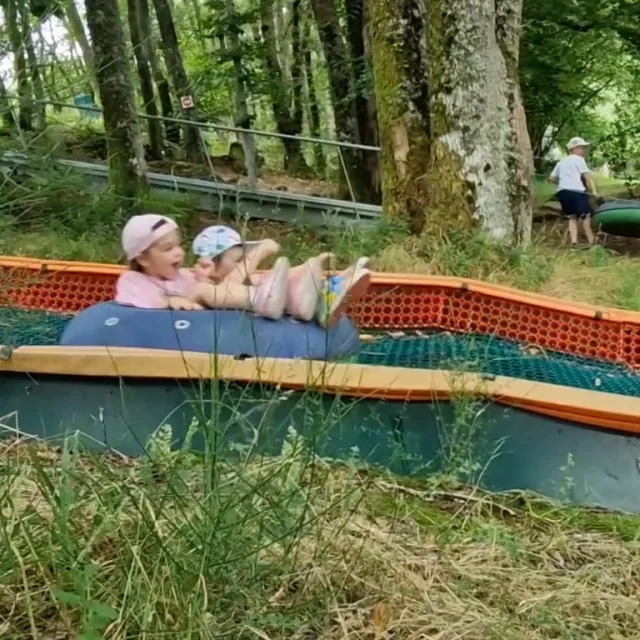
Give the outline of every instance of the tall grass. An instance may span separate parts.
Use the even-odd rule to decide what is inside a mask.
[[[278,456],[264,457],[246,452],[234,461],[169,450],[170,432],[164,428],[147,445],[147,455],[135,460],[115,455],[109,457],[87,454],[77,437],[68,437],[59,449],[35,442],[3,441],[0,469],[3,481],[0,496],[0,632],[5,639],[40,638],[267,638],[271,639],[442,638],[633,638],[640,623],[635,576],[640,573],[637,518],[563,509],[525,495],[490,496],[433,481],[401,481],[353,463],[336,466],[317,457],[293,430]]]

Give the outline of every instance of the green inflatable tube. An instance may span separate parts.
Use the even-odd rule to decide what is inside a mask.
[[[640,238],[640,201],[636,202],[611,202],[601,205],[595,212],[593,220],[596,228],[600,231],[614,235],[635,238]]]

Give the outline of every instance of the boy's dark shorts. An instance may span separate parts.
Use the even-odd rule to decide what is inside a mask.
[[[593,210],[588,192],[581,192],[566,190],[561,190],[557,192],[557,196],[562,208],[562,212],[565,217],[571,217],[575,216],[581,218],[591,215]]]

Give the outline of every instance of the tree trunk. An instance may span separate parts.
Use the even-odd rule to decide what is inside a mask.
[[[354,104],[358,130],[359,142],[368,146],[377,146],[377,124],[375,118],[375,96],[370,78],[371,52],[365,37],[368,26],[368,9],[366,0],[347,0],[346,5],[347,22],[354,79]],[[366,181],[370,187],[370,196],[375,202],[379,202],[379,157],[377,152],[361,150],[362,168],[366,175]]]
[[[309,33],[309,29],[306,29],[306,34],[304,50],[304,62],[308,109],[308,120],[311,137],[318,139],[321,137],[321,128],[320,113],[314,79]],[[326,172],[326,161],[323,149],[323,145],[316,142],[313,146],[316,174],[324,176]]]
[[[303,35],[301,21],[301,0],[294,0],[291,9],[292,14],[291,27],[292,49],[291,77],[292,85],[292,99],[291,116],[292,128],[297,136],[302,133],[304,112],[303,97],[304,82],[303,69],[304,64],[303,57]],[[296,159],[292,163],[292,169],[300,173],[309,174],[309,169],[301,149]]]
[[[64,6],[64,14],[66,17],[70,35],[78,45],[81,51],[84,62],[91,86],[96,95],[100,92],[97,81],[95,63],[92,49],[86,34],[80,14],[74,0],[67,0]]]
[[[153,4],[156,14],[161,37],[161,45],[163,50],[168,71],[179,99],[186,96],[190,96],[195,100],[195,96],[184,67],[170,4],[168,0],[153,0]],[[202,159],[203,151],[200,132],[197,126],[185,125],[184,130],[184,142],[186,155],[189,160],[196,163]],[[188,109],[182,109],[182,117],[188,120],[198,120],[196,107]]]
[[[231,47],[230,52],[226,45],[224,36],[220,36],[219,40],[222,54],[232,59],[234,69],[235,91],[235,127],[242,129],[250,129],[252,125],[252,118],[249,112],[247,90],[247,78],[243,68],[241,56],[242,54],[237,24],[237,15],[235,9],[234,0],[225,0],[225,23],[229,25],[228,36]],[[242,132],[238,137],[244,153],[245,163],[249,185],[251,189],[255,189],[257,184],[257,148],[254,134]]]
[[[510,211],[513,222],[513,237],[509,240],[520,245],[527,245],[531,239],[533,212],[535,197],[534,187],[535,183],[535,167],[530,136],[528,130],[519,77],[519,62],[520,40],[523,0],[498,0],[495,4],[496,39],[504,60],[506,71],[505,91],[509,110],[509,136],[506,142],[508,181],[507,185]]]
[[[146,177],[146,165],[138,126],[135,116],[133,93],[126,51],[123,28],[119,11],[117,0],[85,0],[86,17],[92,44],[103,111],[104,124],[108,147],[110,181],[117,194],[132,198],[139,196],[140,191],[148,188]]]
[[[446,235],[467,228],[481,228],[497,241],[505,243],[527,243],[530,238],[532,161],[518,87],[517,56],[522,0],[426,0],[371,0],[374,64],[379,126],[382,147],[383,207],[386,216],[407,218],[412,232]]]
[[[336,134],[339,141],[354,143],[359,141],[351,63],[349,54],[335,8],[333,0],[310,0],[317,26],[328,70],[331,97],[334,111]],[[349,196],[353,195],[358,201],[370,201],[370,185],[367,181],[366,173],[362,171],[361,154],[355,149],[341,148],[340,153],[344,162],[349,190]],[[378,3],[383,0],[371,0]],[[385,0],[392,4],[394,0]]]
[[[26,54],[29,73],[32,83],[35,99],[34,108],[35,116],[34,123],[36,131],[42,131],[46,126],[46,113],[45,94],[44,87],[37,56],[35,52],[30,21],[30,15],[29,8],[24,0],[18,0],[20,3],[19,14],[22,27],[22,41]]]
[[[162,115],[164,118],[174,118],[175,115],[170,86],[162,69],[161,64],[156,54],[157,44],[157,40],[154,36],[152,26],[148,0],[137,0],[140,18],[140,26],[142,41],[146,47],[146,51],[152,73],[158,93]],[[179,145],[180,141],[180,126],[176,123],[164,121],[164,128],[167,140],[175,145]]]
[[[33,112],[34,106],[32,85],[29,76],[22,39],[19,14],[17,4],[18,0],[10,0],[4,4],[5,20],[10,44],[14,59],[14,67],[19,99],[19,127],[25,131],[30,131],[33,126]]]
[[[291,86],[288,86],[285,71],[279,62],[276,41],[277,36],[274,20],[274,0],[261,0],[260,5],[262,38],[264,50],[263,58],[268,81],[267,89],[270,95],[273,112],[278,132],[287,135],[299,135],[302,131],[302,120],[303,114],[301,97],[302,81],[301,72],[302,58],[300,48],[300,0],[294,0],[292,16],[292,32],[293,54]],[[284,152],[284,170],[293,174],[309,174],[309,168],[302,152],[300,141],[291,139],[283,139]]]
[[[127,9],[129,28],[140,85],[142,97],[146,114],[151,117],[147,120],[147,128],[149,139],[150,156],[155,160],[161,160],[163,145],[161,124],[158,118],[158,112],[156,102],[152,75],[147,54],[148,47],[143,38],[140,23],[140,18],[139,0],[127,0]]]
[[[205,30],[203,25],[202,12],[199,0],[190,0],[190,4],[193,11],[193,15],[195,26],[194,30],[201,47],[206,50],[209,48],[207,39],[204,34]]]
[[[8,93],[2,76],[0,74],[0,109],[1,119],[5,127],[10,130],[15,129],[17,119],[11,102],[8,98]]]

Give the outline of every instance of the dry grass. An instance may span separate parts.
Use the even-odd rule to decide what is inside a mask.
[[[193,461],[181,468],[176,459],[162,481],[150,479],[150,462],[114,460],[109,467],[96,459],[13,442],[3,444],[0,471],[3,477],[2,520],[3,549],[0,564],[0,636],[4,638],[76,638],[96,611],[106,614],[93,625],[104,638],[157,637],[160,633],[182,638],[358,639],[389,638],[489,639],[636,638],[640,624],[637,594],[640,587],[640,560],[637,518],[560,508],[524,495],[493,496],[436,485],[406,484],[349,466],[337,468],[318,461],[302,464],[297,454],[218,470],[216,500],[206,494],[203,467]]]

